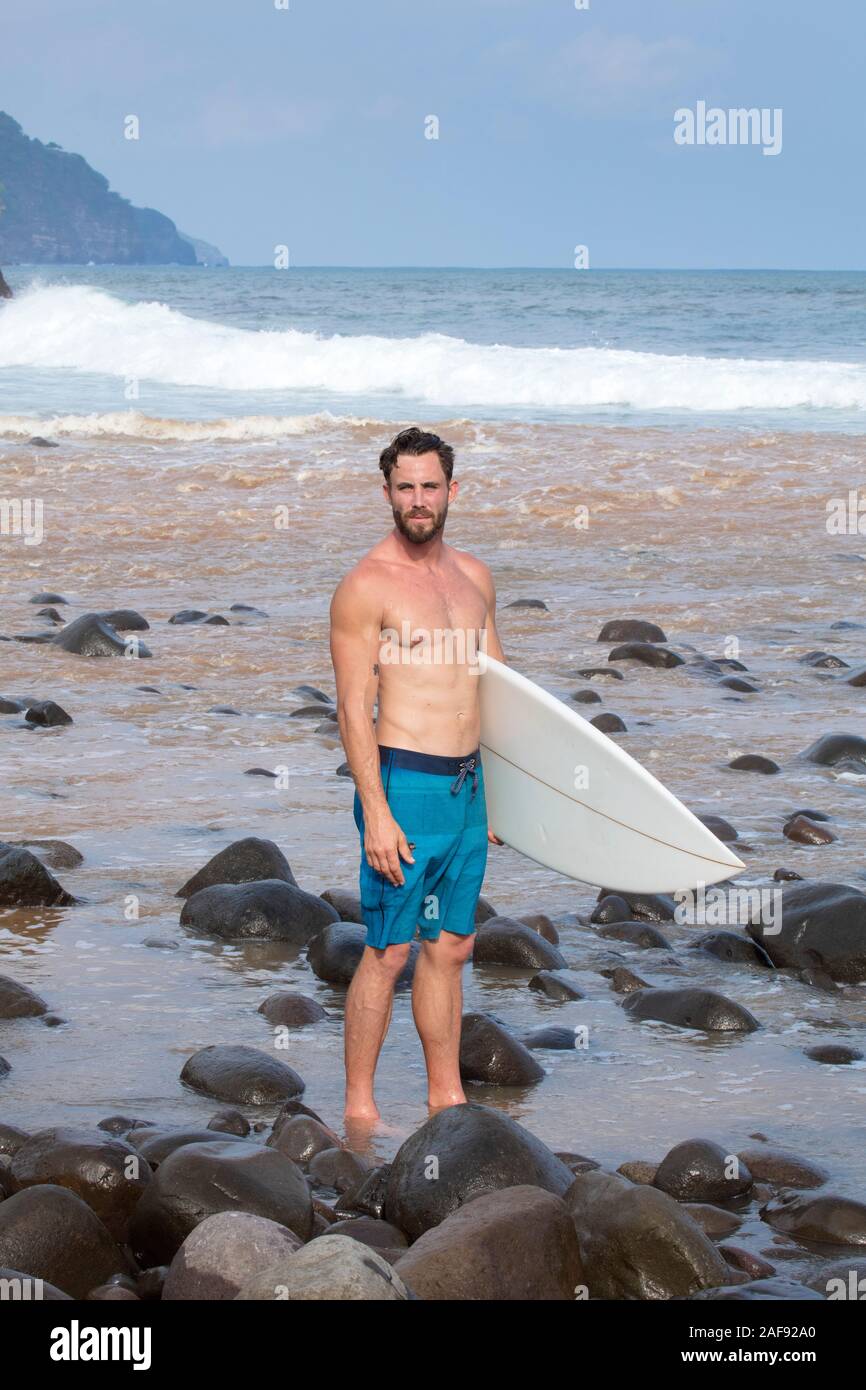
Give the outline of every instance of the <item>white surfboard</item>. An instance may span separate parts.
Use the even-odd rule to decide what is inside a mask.
[[[547,868],[592,885],[633,892],[675,892],[731,878],[746,866],[680,801],[614,741],[541,687],[485,653],[480,654],[481,751],[490,829],[507,844]]]

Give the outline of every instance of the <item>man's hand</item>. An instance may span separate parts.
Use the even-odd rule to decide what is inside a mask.
[[[504,842],[496,836],[492,830],[488,829],[488,840],[491,844],[502,845]]]
[[[393,886],[403,886],[405,881],[400,862],[401,858],[407,862],[414,864],[411,848],[402,830],[386,807],[383,811],[370,817],[365,816],[365,834],[364,847],[367,859],[371,867],[388,879]]]

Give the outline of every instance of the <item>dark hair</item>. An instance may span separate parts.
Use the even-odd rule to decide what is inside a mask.
[[[413,426],[398,433],[389,445],[380,454],[379,465],[387,482],[390,482],[390,474],[396,464],[399,454],[417,456],[434,451],[438,454],[442,468],[449,483],[452,477],[454,458],[454,450],[437,435]]]

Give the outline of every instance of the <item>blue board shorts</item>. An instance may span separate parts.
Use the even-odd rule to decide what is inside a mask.
[[[465,937],[475,932],[475,911],[487,863],[488,829],[483,773],[479,751],[460,757],[450,757],[379,745],[383,790],[392,815],[410,843],[415,863],[399,860],[405,883],[397,887],[370,866],[364,848],[365,829],[362,805],[356,789],[354,800],[354,817],[361,839],[360,892],[363,921],[367,928],[366,944],[375,949],[411,941],[418,930],[423,940],[436,941],[442,929]]]

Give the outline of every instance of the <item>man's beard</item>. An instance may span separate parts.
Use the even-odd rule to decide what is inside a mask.
[[[412,543],[421,544],[428,542],[444,527],[448,509],[447,503],[442,512],[438,514],[434,513],[431,517],[420,518],[413,522],[396,508],[392,508],[395,523],[397,528],[406,539]]]

